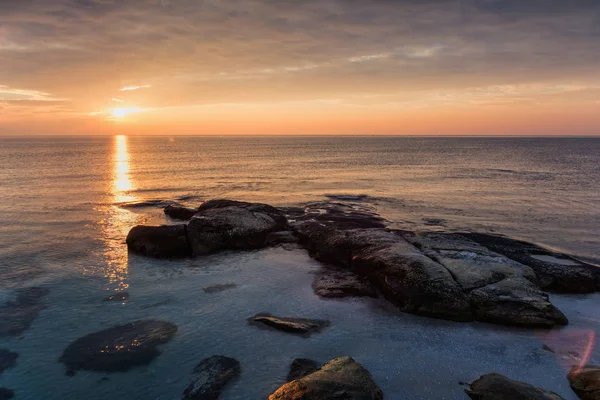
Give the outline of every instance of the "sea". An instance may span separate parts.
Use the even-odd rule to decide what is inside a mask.
[[[557,393],[568,400],[576,400],[565,377],[570,367],[582,362],[600,363],[600,349],[594,341],[600,330],[600,295],[551,295],[551,301],[569,317],[569,326],[549,331],[511,328],[488,324],[449,322],[401,313],[383,299],[322,300],[312,292],[311,281],[321,265],[299,249],[279,247],[250,252],[227,252],[180,261],[156,260],[128,254],[124,237],[137,224],[170,224],[159,206],[173,202],[195,207],[208,199],[223,198],[289,206],[321,201],[354,204],[377,212],[390,221],[390,227],[414,230],[472,231],[502,234],[568,253],[591,263],[600,264],[600,138],[573,138],[310,136],[246,137],[242,136],[105,136],[97,137],[0,137],[0,314],[9,312],[20,290],[36,287],[48,290],[39,313],[20,334],[0,336],[0,348],[18,353],[16,364],[0,373],[0,386],[14,391],[14,399],[129,399],[180,399],[195,366],[205,358],[218,354],[238,359],[243,373],[227,386],[220,399],[264,399],[284,383],[293,358],[310,358],[322,363],[338,356],[350,356],[367,368],[388,399],[467,399],[464,384],[492,371]],[[70,377],[59,359],[65,348],[79,337],[117,325],[148,318],[168,321],[178,326],[177,333],[152,363],[121,373],[80,372]],[[322,333],[306,338],[249,326],[247,318],[261,311],[283,316],[328,319],[332,325]],[[229,284],[222,292],[203,291],[209,286]],[[127,293],[120,301],[106,301],[107,297]]]

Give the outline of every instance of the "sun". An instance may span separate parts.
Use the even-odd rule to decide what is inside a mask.
[[[112,111],[113,116],[118,119],[121,119],[130,114],[133,113],[141,112],[143,110],[139,107],[131,107],[129,108],[114,108]]]

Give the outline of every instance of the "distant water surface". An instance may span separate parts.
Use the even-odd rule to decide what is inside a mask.
[[[333,137],[114,137],[80,138],[0,138],[0,306],[15,297],[16,289],[34,286],[48,287],[47,307],[20,337],[0,338],[0,347],[19,352],[17,366],[0,374],[0,386],[15,389],[16,399],[115,398],[140,399],[174,399],[184,390],[194,365],[205,357],[215,354],[232,355],[242,362],[243,376],[224,394],[223,399],[262,399],[281,384],[293,357],[311,357],[323,362],[337,355],[351,355],[369,368],[389,399],[465,399],[458,381],[471,380],[484,373],[501,372],[556,391],[567,398],[574,399],[564,379],[564,366],[559,357],[540,350],[540,336],[534,332],[501,328],[482,324],[458,324],[400,314],[377,301],[321,301],[313,295],[310,283],[318,264],[299,251],[277,249],[248,253],[232,253],[176,262],[150,260],[128,255],[123,241],[130,227],[142,223],[167,223],[160,208],[122,208],[118,204],[149,200],[177,201],[194,207],[209,198],[228,198],[288,206],[322,200],[359,203],[378,211],[400,228],[438,230],[470,230],[503,233],[564,251],[600,264],[600,139]],[[175,338],[152,364],[121,374],[80,373],[69,379],[57,360],[68,343],[85,334],[140,318],[161,318],[180,326]],[[259,312],[332,320],[332,329],[308,339],[291,337],[246,326],[246,318]],[[569,316],[574,338],[595,334],[600,322],[595,312],[599,296],[552,296],[555,303]],[[102,302],[103,297],[126,290],[130,296],[125,302]],[[220,293],[204,293],[205,286],[230,283],[238,285]],[[600,362],[598,350],[592,350],[592,361]]]

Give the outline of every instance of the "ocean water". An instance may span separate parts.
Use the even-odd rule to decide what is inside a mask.
[[[50,290],[43,300],[45,307],[26,331],[15,337],[0,337],[0,348],[19,352],[18,364],[0,375],[0,386],[14,389],[16,399],[179,399],[197,362],[216,353],[239,359],[243,374],[223,392],[222,399],[263,399],[283,383],[292,359],[302,357],[324,362],[336,356],[350,355],[370,370],[387,399],[467,399],[459,382],[469,382],[483,374],[496,372],[552,390],[569,399],[576,398],[567,385],[566,370],[581,359],[600,363],[600,350],[595,345],[595,334],[600,331],[599,295],[552,295],[552,300],[572,322],[566,328],[549,331],[524,330],[477,323],[454,323],[399,313],[385,301],[357,299],[325,302],[314,295],[310,286],[314,272],[321,267],[302,250],[277,248],[245,253],[230,252],[183,261],[153,260],[129,254],[123,241],[130,227],[142,223],[169,223],[159,207],[123,208],[122,203],[151,200],[178,201],[192,206],[210,198],[228,198],[280,205],[296,205],[315,200],[354,202],[378,211],[397,227],[413,229],[497,232],[532,241],[600,265],[600,139],[331,137],[114,137],[80,138],[0,138],[0,307],[15,297],[18,289],[37,286]],[[80,372],[69,378],[58,359],[68,344],[83,335],[141,318],[163,319],[178,325],[178,332],[151,364],[122,373]],[[322,333],[306,339],[249,326],[245,319],[259,312],[288,316],[330,319],[332,326]],[[203,287],[234,282],[237,286],[219,293],[204,293]],[[106,296],[122,292],[130,293],[127,302],[104,302]],[[553,353],[541,349],[545,343],[557,352]]]

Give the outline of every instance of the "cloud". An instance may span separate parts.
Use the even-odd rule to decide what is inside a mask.
[[[124,92],[125,91],[134,91],[140,89],[151,88],[152,86],[148,84],[147,85],[133,86],[129,86],[121,88],[120,91]]]

